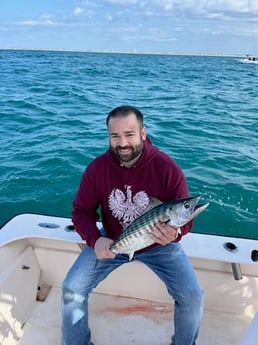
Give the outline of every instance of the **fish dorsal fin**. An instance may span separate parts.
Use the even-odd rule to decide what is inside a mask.
[[[163,202],[162,203],[159,199],[152,197],[150,198],[149,199],[149,203],[148,205],[140,215],[140,216],[144,214],[155,207],[162,204]],[[120,223],[123,228],[123,231],[131,224],[129,223],[122,222]]]
[[[157,206],[161,205],[162,204],[164,203],[162,202],[158,199],[154,197],[150,197],[149,200],[149,204],[147,206],[139,216],[141,216]]]
[[[149,204],[146,209],[145,209],[143,213],[147,212],[151,209],[162,204],[163,202],[156,198],[152,197],[151,199],[150,197],[150,201]]]

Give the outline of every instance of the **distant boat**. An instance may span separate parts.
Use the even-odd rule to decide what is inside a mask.
[[[62,282],[67,272],[85,244],[74,229],[70,219],[36,214],[22,214],[13,218],[0,229],[0,345],[59,345],[61,341],[61,315],[60,306]],[[258,345],[258,240],[194,233],[190,233],[183,237],[181,243],[192,262],[204,291],[205,299],[204,317],[198,340],[198,345]],[[173,303],[164,285],[153,272],[140,262],[134,261],[122,266],[110,274],[93,292],[90,297],[90,313],[89,317],[94,345],[112,344],[129,345],[168,345],[173,331]]]
[[[249,64],[258,64],[258,57],[257,57],[254,55],[253,55],[248,54],[242,58],[238,59],[239,62]]]
[[[257,61],[256,57],[252,55],[247,54],[246,57],[246,59],[250,62],[252,62]]]

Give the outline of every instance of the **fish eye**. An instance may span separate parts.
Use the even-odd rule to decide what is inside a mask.
[[[187,210],[190,206],[190,203],[187,201],[184,202],[184,206]]]

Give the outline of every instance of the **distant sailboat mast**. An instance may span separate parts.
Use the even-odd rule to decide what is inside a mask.
[[[251,27],[251,39],[249,42],[249,44],[247,58],[249,61],[253,61],[257,60],[256,53],[257,52],[256,48],[255,33],[256,35],[255,28],[255,19],[254,10],[252,6],[252,0],[248,0],[249,11],[250,15]]]

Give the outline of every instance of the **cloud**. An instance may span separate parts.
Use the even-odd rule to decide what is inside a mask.
[[[106,1],[108,4],[123,5],[121,6],[133,5],[139,3],[139,1],[135,0],[108,0]]]
[[[29,26],[50,26],[55,24],[53,19],[54,19],[52,15],[48,14],[42,14],[36,19],[26,20],[20,21],[17,23],[18,25]]]
[[[84,8],[80,7],[76,7],[73,11],[73,15],[75,16],[79,16],[86,10]]]
[[[94,13],[91,9],[87,10],[81,6],[78,6],[73,9],[62,14],[42,14],[34,18],[26,19],[16,22],[16,25],[23,26],[35,26],[33,27],[39,26],[43,26],[47,27],[48,26],[63,27],[67,26],[68,27],[74,26],[74,27],[78,26],[87,25],[85,18],[89,19],[93,17]]]
[[[258,1],[254,0],[197,0],[199,1],[193,0],[107,0],[105,4],[130,8],[131,7],[135,8],[142,13],[156,15],[161,13],[166,14],[174,15],[177,13],[182,14],[187,13],[194,16],[221,17],[221,18],[226,16],[231,17],[246,15],[258,15]]]
[[[36,26],[65,25],[66,22],[69,25],[80,25],[85,22],[85,18],[94,20],[96,24],[102,20],[106,20],[108,23],[119,21],[123,17],[125,25],[129,20],[132,24],[136,20],[144,22],[146,18],[154,17],[158,20],[163,21],[167,19],[177,22],[184,21],[195,21],[200,23],[205,20],[220,21],[234,21],[243,24],[244,19],[251,21],[253,16],[258,15],[258,1],[254,0],[190,0],[103,0],[102,3],[84,0],[77,6],[66,13],[56,15],[44,14],[36,18],[25,19],[19,22],[19,25]]]
[[[113,20],[113,16],[112,15],[108,13],[106,16],[106,18],[108,21],[112,21]]]

